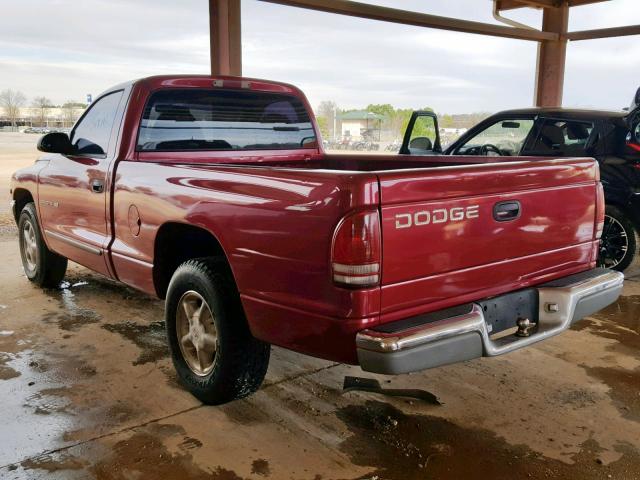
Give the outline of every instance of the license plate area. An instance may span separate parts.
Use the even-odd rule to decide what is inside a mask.
[[[475,302],[482,308],[485,319],[490,335],[494,335],[503,331],[516,327],[516,322],[518,318],[527,318],[533,323],[538,323],[538,290],[533,288],[522,290],[481,301]]]

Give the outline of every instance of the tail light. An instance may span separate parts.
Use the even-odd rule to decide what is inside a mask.
[[[595,227],[595,238],[596,240],[600,239],[603,232],[604,223],[605,219],[605,205],[604,192],[602,184],[598,181],[596,191],[596,204]]]
[[[381,239],[380,222],[378,212],[360,212],[347,216],[341,221],[336,230],[333,239],[331,260],[332,264],[333,281],[337,284],[354,287],[370,287],[378,284],[380,279],[381,249]]]

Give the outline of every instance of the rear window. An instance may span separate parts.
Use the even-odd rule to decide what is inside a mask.
[[[292,149],[317,147],[315,135],[308,113],[300,100],[290,95],[245,91],[194,89],[165,89],[152,94],[144,110],[138,138],[138,151],[242,150]]]

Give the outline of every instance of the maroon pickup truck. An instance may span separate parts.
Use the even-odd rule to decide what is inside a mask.
[[[174,364],[182,382],[205,403],[221,403],[250,394],[260,386],[268,366],[271,344],[335,361],[360,365],[365,371],[396,374],[512,351],[562,332],[576,321],[616,300],[624,278],[617,272],[595,268],[605,209],[597,164],[589,158],[553,159],[401,156],[389,155],[325,155],[306,97],[294,86],[262,80],[203,76],[161,76],[118,85],[98,97],[69,134],[51,133],[41,138],[38,149],[49,154],[14,174],[11,186],[24,270],[29,280],[44,287],[56,287],[65,274],[68,259],[145,292],[166,299],[166,329]]]

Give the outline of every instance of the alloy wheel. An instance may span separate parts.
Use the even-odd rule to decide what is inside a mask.
[[[38,256],[38,252],[35,228],[30,220],[26,220],[23,224],[22,231],[22,250],[25,267],[29,272],[33,272],[37,269]]]
[[[600,243],[599,259],[598,260],[599,266],[607,268],[614,268],[622,262],[627,253],[629,245],[629,241],[627,233],[623,225],[616,219],[608,215],[605,215],[604,227]]]
[[[212,371],[215,364],[216,354],[218,346],[218,337],[213,315],[209,306],[202,296],[197,292],[190,290],[183,294],[178,303],[176,314],[176,332],[181,353],[188,367],[198,376],[206,376]]]

